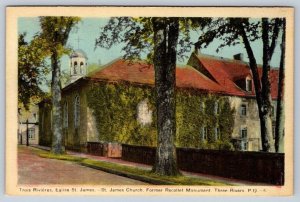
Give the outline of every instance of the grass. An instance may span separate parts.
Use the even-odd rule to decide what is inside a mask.
[[[47,158],[61,160],[69,161],[78,163],[82,165],[92,167],[101,170],[105,170],[109,171],[113,173],[118,173],[124,176],[134,176],[135,178],[144,179],[145,181],[152,182],[150,181],[160,182],[160,184],[188,185],[194,185],[217,186],[229,186],[232,184],[210,180],[192,177],[182,175],[176,176],[163,176],[155,174],[148,170],[135,167],[131,166],[122,165],[114,163],[89,159],[65,154],[59,155],[54,154],[50,152],[34,148],[34,153],[43,158]]]
[[[115,171],[121,171],[128,174],[140,176],[145,178],[157,180],[161,180],[167,182],[178,185],[197,185],[218,186],[225,186],[231,185],[231,184],[219,182],[208,180],[198,178],[183,176],[185,175],[173,176],[163,176],[155,174],[148,170],[138,168],[130,166],[121,165],[108,162],[92,160],[90,159],[84,159],[81,163],[85,164],[86,165],[97,166],[95,167],[103,168]]]

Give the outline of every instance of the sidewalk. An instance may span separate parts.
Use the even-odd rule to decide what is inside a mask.
[[[180,170],[182,171],[179,171],[184,175],[197,178],[208,180],[217,181],[215,182],[229,183],[235,186],[270,186],[269,184],[259,183],[240,180],[227,178],[216,176],[198,173],[189,172]],[[151,170],[152,166],[139,163],[131,162],[120,159],[110,158],[101,156],[97,156],[89,154],[71,151],[69,149],[67,152],[68,155],[86,158],[93,160],[106,162],[115,163],[121,165],[131,166],[134,167],[147,170]],[[30,146],[45,150],[50,151],[50,147],[48,147],[37,145],[32,145]]]

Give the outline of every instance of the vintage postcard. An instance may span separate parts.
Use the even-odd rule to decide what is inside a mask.
[[[121,195],[236,196],[288,196],[293,194],[293,82],[294,60],[294,9],[289,7],[77,7],[11,7],[6,10],[6,193],[12,195]]]

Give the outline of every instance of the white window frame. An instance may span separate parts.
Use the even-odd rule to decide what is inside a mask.
[[[252,82],[253,82],[251,78],[246,78],[246,82],[245,80],[246,84],[246,89],[245,87],[246,91],[251,92],[252,90]],[[250,82],[250,85],[247,83]]]
[[[203,125],[201,133],[201,137],[202,141],[207,140],[207,128],[208,127],[204,126]]]
[[[220,140],[221,138],[220,132],[220,128],[219,127],[215,127],[215,140]]]
[[[214,105],[214,112],[217,116],[220,112],[220,108],[219,103],[217,100]]]
[[[248,137],[248,132],[247,127],[242,127],[240,131],[240,135],[241,139],[247,139]],[[245,136],[243,132],[244,131],[246,131],[246,137],[243,136]]]
[[[247,105],[246,104],[242,104],[240,108],[240,115],[243,116],[247,116]],[[244,112],[245,112],[245,113],[244,114]]]
[[[30,139],[34,140],[35,138],[35,128],[33,127],[28,129],[28,133],[29,139]]]

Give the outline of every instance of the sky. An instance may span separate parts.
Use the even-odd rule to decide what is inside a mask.
[[[98,47],[95,48],[95,42],[99,35],[100,35],[101,29],[108,22],[108,18],[82,18],[78,25],[71,32],[67,44],[69,46],[76,50],[78,48],[83,50],[87,54],[88,60],[88,64],[94,63],[104,65],[119,57],[123,56],[125,54],[122,51],[123,44],[114,45],[111,49],[107,49]],[[248,61],[247,54],[244,47],[242,45],[238,45],[230,47],[226,47],[222,49],[217,53],[216,49],[221,42],[215,39],[207,48],[200,49],[203,54],[207,54],[232,59],[235,54],[239,53],[243,53],[244,61]],[[29,42],[35,34],[41,31],[39,23],[38,18],[27,17],[25,18],[18,18],[18,34],[26,32],[27,34],[25,39]],[[255,55],[257,59],[257,64],[262,64],[262,45],[260,41],[256,41],[251,44]],[[278,43],[273,56],[271,63],[272,67],[278,67],[280,59],[280,48]],[[63,71],[69,72],[69,56],[63,56],[61,60],[61,67]],[[200,34],[200,33],[194,31],[191,35],[192,42],[196,42]],[[180,65],[186,64],[187,60],[183,61],[176,62]],[[187,55],[191,55],[188,52]]]

